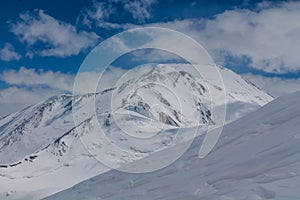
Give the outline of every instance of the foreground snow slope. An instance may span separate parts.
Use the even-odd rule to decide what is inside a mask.
[[[275,100],[257,111],[246,116],[226,126],[220,140],[212,153],[202,160],[197,157],[203,136],[198,137],[190,149],[180,159],[170,166],[155,172],[144,174],[130,174],[117,171],[110,171],[83,182],[69,189],[47,198],[47,200],[70,199],[110,199],[114,200],[153,199],[225,200],[235,199],[252,200],[268,199],[285,200],[300,200],[300,105],[300,92],[292,94]],[[145,164],[144,160],[150,160],[154,162],[160,162],[175,149],[170,148],[133,163],[131,167],[137,167],[141,164]]]

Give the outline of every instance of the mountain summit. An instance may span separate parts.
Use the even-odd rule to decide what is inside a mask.
[[[227,106],[226,123],[233,121],[270,102],[273,98],[242,77],[225,68],[219,68],[225,87],[218,85],[214,76],[204,78],[192,68],[185,64],[158,64],[138,67],[123,74],[114,86],[99,92],[74,96],[64,95],[55,96],[35,105],[30,106],[21,111],[10,115],[0,120],[0,166],[1,192],[16,191],[16,196],[30,194],[34,190],[38,198],[68,188],[74,184],[110,169],[100,164],[91,155],[92,150],[98,149],[97,154],[108,160],[118,161],[118,166],[140,159],[176,144],[175,136],[178,129],[187,129],[199,126],[203,128],[217,125],[222,123],[218,113],[221,107]],[[104,138],[92,142],[90,146],[83,145],[81,138],[89,138],[93,140],[93,135],[99,134],[98,124],[106,134]],[[135,137],[147,139],[147,144],[136,142]],[[123,150],[119,152],[114,150],[113,145],[118,145]],[[221,100],[222,93],[226,94],[226,102]]]

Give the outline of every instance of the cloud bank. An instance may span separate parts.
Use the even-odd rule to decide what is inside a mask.
[[[0,73],[0,81],[4,82],[7,86],[6,88],[0,90],[0,103],[1,107],[0,114],[0,118],[10,113],[18,111],[27,106],[37,103],[55,95],[64,94],[72,94],[74,81],[76,77],[76,74],[68,74],[60,72],[38,70],[22,67],[18,70],[5,70]],[[98,86],[97,84],[100,74],[92,72],[84,72],[79,74],[82,81],[81,88],[77,88],[76,91],[80,94],[93,93],[97,85],[97,92],[114,86],[120,76],[126,72],[126,70],[114,67],[110,67],[105,71],[105,75]]]
[[[277,97],[289,94],[300,90],[300,78],[296,79],[286,79],[274,77],[273,78],[256,75],[250,74],[245,74],[244,76],[248,79],[252,81],[254,83],[264,91],[268,92],[270,94],[275,97]]]
[[[110,0],[105,3],[98,1],[92,1],[92,7],[86,9],[81,12],[78,21],[88,27],[97,26],[108,29],[127,29],[144,26],[153,26],[170,28],[189,35],[205,47],[217,63],[224,65],[228,64],[228,58],[232,58],[241,68],[245,67],[238,60],[249,60],[248,65],[254,69],[270,73],[282,74],[295,72],[300,70],[300,22],[300,2],[296,1],[280,2],[281,3],[264,2],[256,5],[255,9],[240,9],[228,10],[209,19],[198,18],[179,20],[149,24],[143,24],[153,16],[152,8],[156,1],[152,0],[130,1]],[[95,32],[81,31],[75,26],[58,20],[47,14],[42,9],[20,14],[18,22],[9,22],[11,32],[15,34],[21,43],[26,43],[28,50],[27,57],[36,55],[45,57],[49,56],[66,57],[79,54],[92,47],[99,41],[100,37]],[[0,103],[8,112],[15,111],[21,107],[37,102],[53,95],[72,91],[75,75],[58,72],[37,70],[22,67],[18,70],[7,70],[0,73],[0,80],[9,86],[4,89],[0,90]],[[270,78],[249,74],[244,75],[275,97],[298,90],[300,83],[299,79],[290,79]],[[132,24],[119,24],[109,20],[116,12],[116,5],[120,6],[135,19],[138,25]],[[10,43],[6,43],[0,51],[0,59],[4,61],[19,60],[21,57]],[[150,62],[170,59],[167,54],[157,54],[151,52],[142,52],[134,52],[145,60]],[[79,90],[84,92],[98,81],[98,74],[83,74],[86,80],[86,87]],[[181,49],[180,41],[169,36],[159,40],[159,43],[171,43]],[[186,48],[184,52],[193,54],[193,49]],[[120,44],[119,48],[127,48],[125,44]],[[111,70],[111,75],[120,74]],[[46,48],[35,48],[42,46]]]
[[[18,70],[7,70],[3,71],[0,75],[0,80],[10,85],[21,85],[29,87],[34,86],[40,85],[41,86],[46,86],[49,88],[51,88],[63,91],[71,91],[73,82],[74,76],[73,74],[65,74],[60,72],[46,71],[40,70],[38,71],[34,69],[28,69],[24,67],[22,67]]]
[[[189,35],[205,47],[216,61],[221,64],[225,64],[228,58],[240,59],[248,58],[250,67],[270,73],[284,74],[284,73],[300,71],[300,57],[298,52],[300,52],[300,25],[299,21],[300,17],[300,1],[292,2],[271,3],[269,2],[258,4],[254,10],[242,9],[228,10],[209,19],[200,19],[196,18],[149,24],[143,26],[150,26],[163,27],[173,29]],[[138,26],[131,24],[125,24],[123,28],[128,29]],[[177,45],[180,46],[179,42]]]

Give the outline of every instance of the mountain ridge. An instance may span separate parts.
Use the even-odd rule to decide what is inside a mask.
[[[171,165],[158,171],[144,174],[130,174],[115,170],[107,172],[80,183],[71,188],[46,198],[46,200],[71,198],[75,200],[83,198],[87,200],[96,198],[103,199],[120,199],[124,200],[135,199],[189,199],[193,200],[200,199],[211,199],[215,200],[228,199],[243,199],[247,200],[258,199],[272,199],[277,200],[288,199],[295,200],[299,198],[300,160],[299,146],[300,142],[299,124],[300,116],[300,108],[298,104],[300,97],[300,91],[277,99],[257,110],[225,126],[221,137],[213,152],[203,159],[199,159],[197,154],[200,145],[203,140],[203,136],[198,136],[192,146],[181,158]],[[170,148],[159,152],[130,164],[132,168],[144,164],[147,160],[157,162],[174,151]]]
[[[219,106],[224,106],[220,100],[220,90],[222,86],[214,85],[213,75],[208,83],[181,65],[168,65],[164,64],[155,69],[161,81],[155,81],[156,85],[152,85],[151,66],[146,69],[149,73],[145,75],[145,68],[138,69],[133,73],[134,77],[124,75],[116,85],[100,92],[80,95],[61,95],[53,97],[35,105],[28,107],[22,111],[9,115],[0,121],[0,178],[4,189],[8,187],[13,191],[25,190],[29,192],[34,190],[49,194],[65,189],[83,180],[104,172],[110,170],[93,158],[92,149],[106,146],[98,155],[106,159],[119,160],[118,165],[129,163],[176,144],[175,135],[176,128],[187,128],[200,125],[204,127],[215,125],[206,120],[199,123],[199,119],[207,113],[206,118],[218,123],[217,113]],[[254,110],[272,100],[272,98],[245,81],[242,77],[226,69],[221,70],[227,81],[226,94],[229,98],[228,104],[230,109],[228,123]],[[96,132],[96,123],[100,124],[101,128],[107,132],[106,136],[123,149],[120,153],[113,150],[111,144],[101,140],[88,147],[83,144],[80,137],[74,136],[77,134],[92,137]],[[157,138],[149,139],[149,144],[131,142],[132,136],[146,137],[157,132]],[[164,89],[173,89],[184,107],[182,109],[174,99],[174,95]],[[209,104],[208,91],[217,96],[216,101]],[[68,177],[58,185],[53,179],[62,177]],[[128,95],[134,98],[128,98],[127,104],[122,105],[122,99]],[[127,83],[129,79],[131,90],[123,88],[122,84]],[[44,185],[39,184],[44,179],[50,181]],[[185,76],[192,79],[197,83],[187,81]],[[92,168],[89,173],[85,172],[84,168]],[[203,103],[198,110],[196,102]],[[139,95],[138,102],[135,98],[135,93]],[[157,86],[157,82],[161,85],[165,84],[167,87]],[[173,86],[173,82],[178,77],[177,83]],[[130,135],[120,134],[121,130]],[[134,87],[138,84],[146,87]],[[76,176],[72,175],[72,171],[76,172]],[[19,130],[14,127],[24,127]],[[173,122],[176,118],[181,120]],[[213,116],[208,116],[210,111]],[[189,90],[192,84],[193,90]],[[32,182],[30,186],[27,181]]]

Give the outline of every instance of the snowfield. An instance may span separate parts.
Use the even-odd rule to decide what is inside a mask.
[[[199,136],[188,151],[178,160],[173,164],[161,170],[144,174],[129,174],[114,170],[105,173],[78,184],[71,188],[47,198],[47,200],[80,199],[106,199],[119,200],[147,199],[152,200],[157,199],[172,200],[176,199],[203,200],[234,200],[238,199],[249,200],[261,200],[265,199],[282,200],[300,200],[300,105],[300,92],[296,93],[277,99],[255,112],[248,115],[226,126],[218,143],[213,152],[203,159],[198,159],[198,151],[204,136]],[[160,162],[177,148],[175,146],[151,155],[138,161],[131,163],[129,167],[137,167],[146,163],[144,161]]]
[[[210,172],[217,176],[216,170],[220,159],[230,151],[238,153],[250,153],[259,149],[259,145],[253,149],[245,149],[239,145],[225,146],[223,151],[220,145],[235,140],[244,139],[237,144],[249,144],[254,136],[267,147],[268,143],[257,136],[268,135],[276,138],[276,134],[272,136],[268,124],[260,125],[258,120],[249,118],[250,122],[240,121],[228,126],[218,146],[211,155],[203,160],[196,159],[203,137],[208,127],[213,127],[223,123],[218,114],[222,107],[227,106],[226,123],[232,122],[250,113],[273,100],[273,98],[242,77],[225,68],[218,68],[224,79],[225,88],[217,84],[214,75],[205,79],[183,64],[160,64],[155,66],[151,65],[138,68],[125,74],[113,87],[94,93],[73,96],[69,95],[59,95],[0,119],[0,199],[40,199],[69,188],[83,181],[100,174],[113,173],[118,174],[94,191],[90,191],[90,199],[96,199],[94,195],[113,199],[117,199],[122,196],[113,190],[123,191],[127,180],[133,177],[143,177],[154,184],[162,184],[160,193],[166,198],[163,192],[174,191],[179,186],[182,190],[182,195],[195,195],[190,193],[195,186],[184,180],[191,179],[199,173],[200,179],[212,178],[200,183],[209,188],[203,190],[214,195],[214,180]],[[131,169],[147,161],[146,157],[153,162],[165,163],[167,152],[176,152],[177,149],[191,140],[184,135],[193,135],[194,131],[198,135],[197,142],[193,143],[193,147],[180,159],[178,169],[173,169],[162,177],[174,177],[158,183],[165,178],[154,179],[157,173],[164,173],[168,168],[150,175],[128,175],[113,171],[109,173],[110,168],[100,163],[96,158],[111,164],[115,168]],[[236,156],[233,152],[230,163],[225,162],[220,166],[219,173],[225,175],[225,168],[229,172]],[[134,190],[136,183],[132,182],[128,195],[128,199],[134,199],[134,195],[140,195]],[[149,188],[159,195],[160,188],[152,188],[146,184],[137,184],[145,188],[141,191],[147,192]],[[82,189],[77,190],[84,196],[73,194],[77,197],[88,197],[83,185],[91,183],[96,179],[82,184]],[[99,130],[96,125],[99,124],[106,135],[99,136]],[[147,141],[136,140],[131,136],[146,137]],[[257,116],[262,121],[271,117],[269,113],[263,117]],[[185,185],[176,185],[172,190],[175,179]],[[225,91],[227,102],[223,102],[221,96]],[[279,130],[282,126],[276,122],[271,123],[275,123],[274,128]],[[253,129],[251,133],[245,132],[250,125]],[[115,150],[114,145],[121,147],[121,151]],[[256,189],[269,194],[264,188]],[[246,163],[248,157],[241,155]],[[202,196],[198,191],[195,198]],[[156,198],[149,193],[149,199]],[[236,162],[243,161],[238,156]],[[123,177],[124,183],[117,176]],[[200,130],[194,127],[200,125]],[[220,150],[225,154],[219,155]],[[232,132],[228,131],[232,125]],[[88,145],[82,141],[89,141]],[[213,166],[211,170],[207,165]],[[184,188],[190,185],[190,189]],[[216,180],[216,184],[221,181]],[[235,125],[242,122],[239,126]]]

